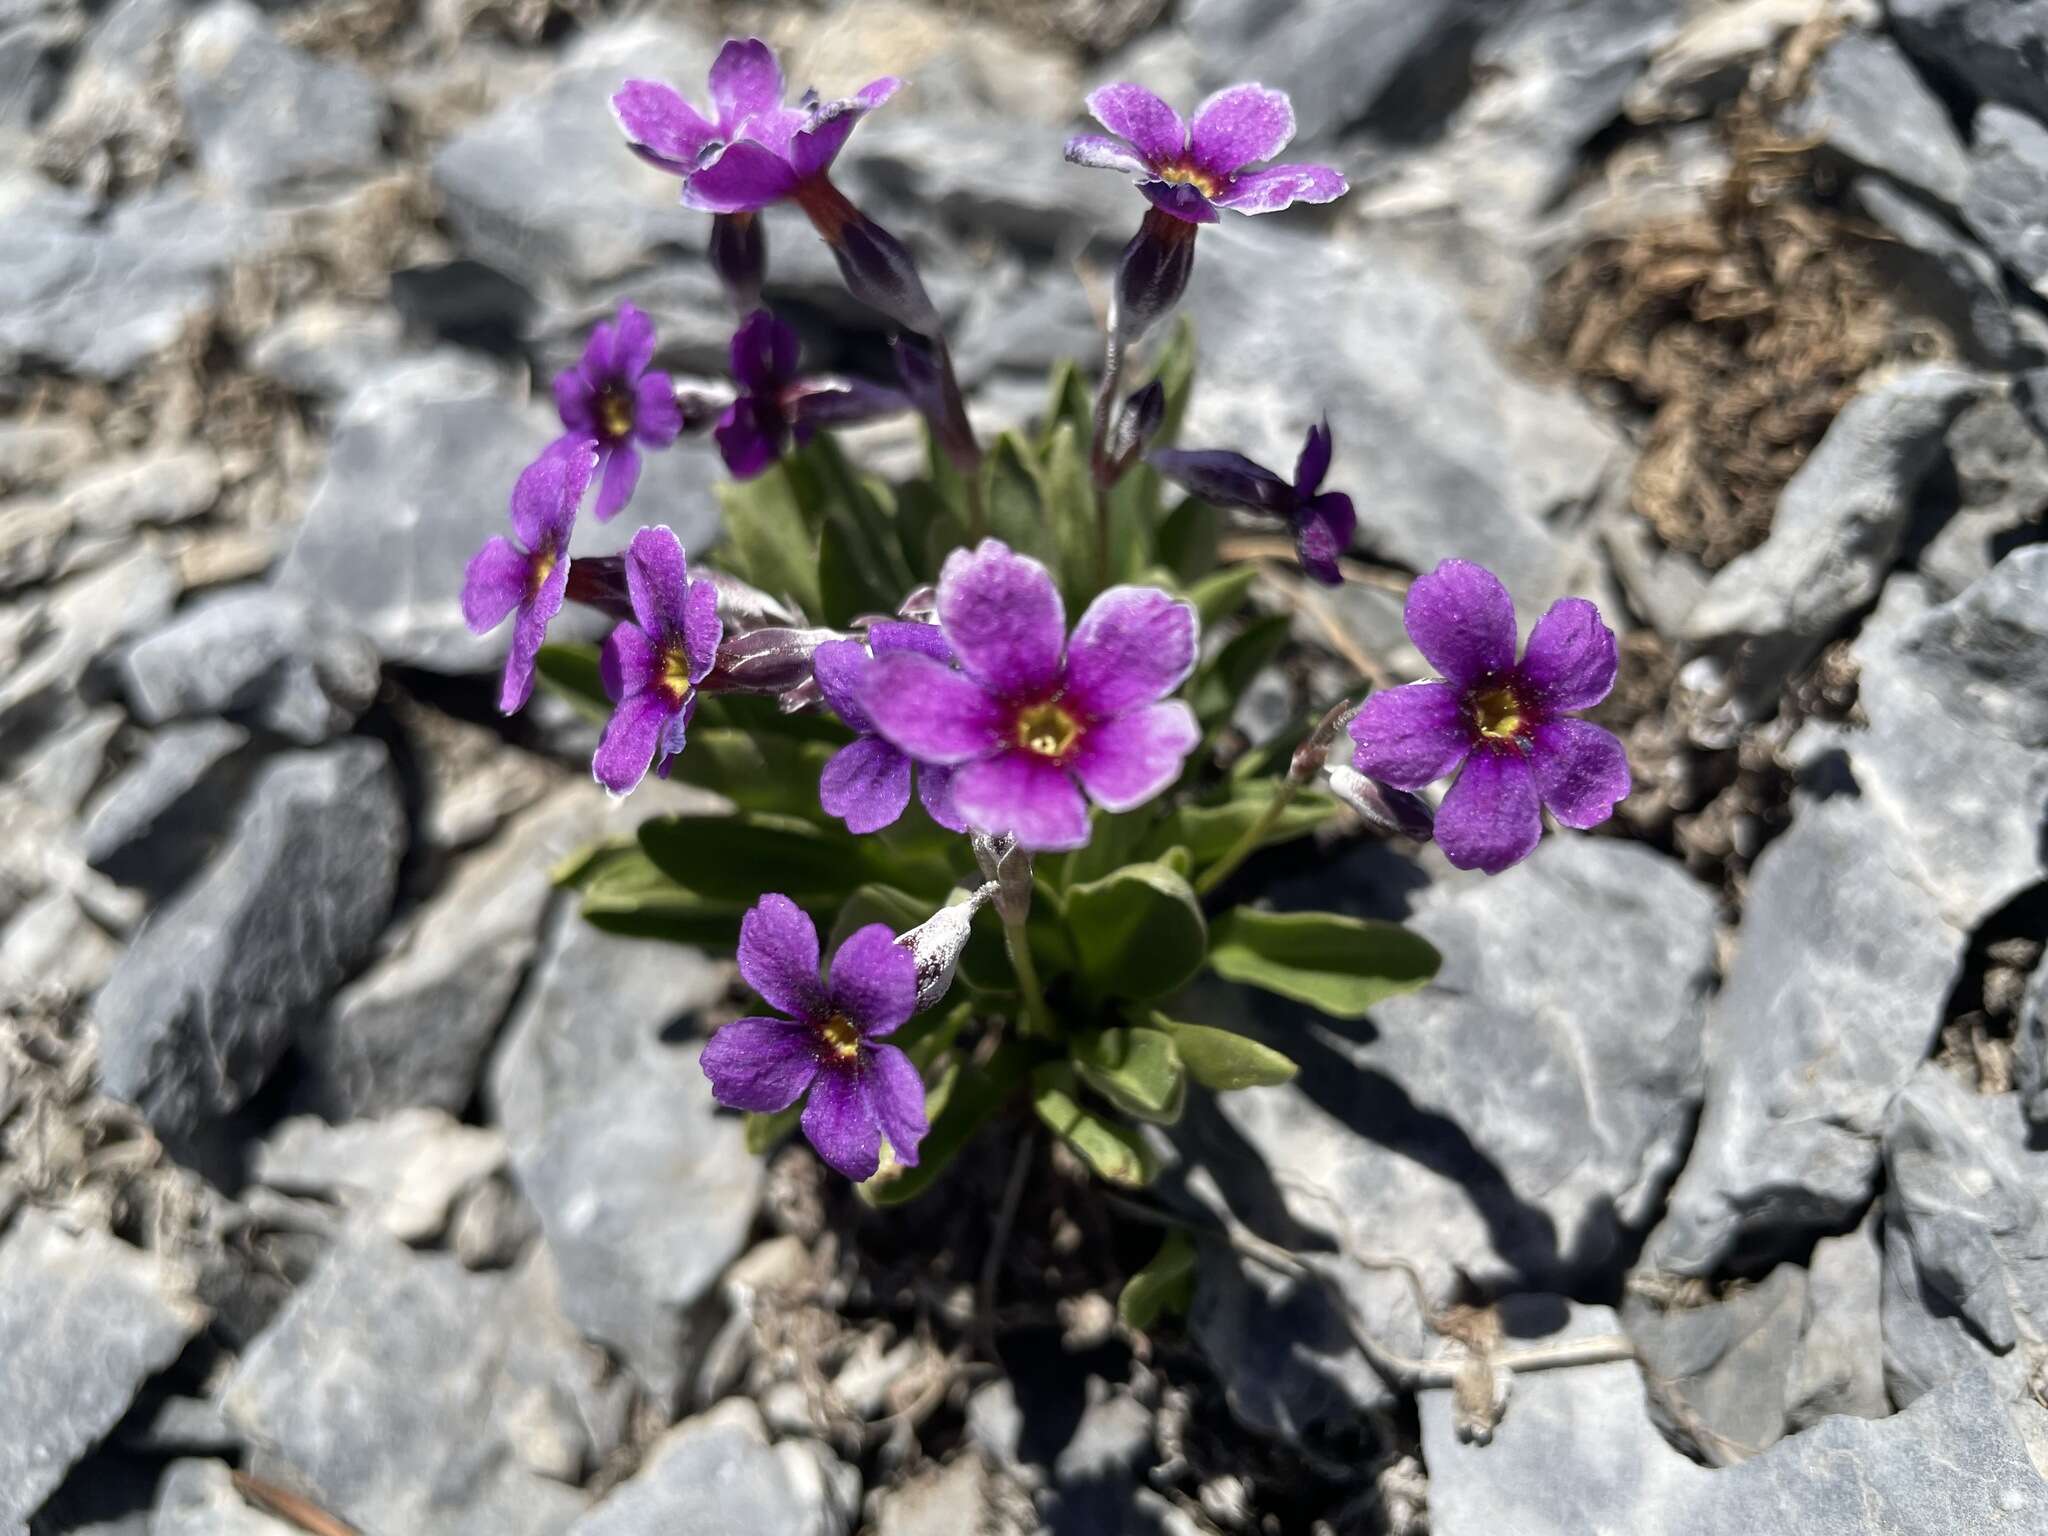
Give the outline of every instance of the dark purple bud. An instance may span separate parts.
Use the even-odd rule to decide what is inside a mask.
[[[850,294],[907,329],[930,337],[940,333],[940,321],[907,249],[876,222],[859,210],[822,174],[803,181],[792,195],[833,253]]]
[[[1309,783],[1325,764],[1330,750],[1347,724],[1358,712],[1358,707],[1345,699],[1328,710],[1311,733],[1293,752],[1287,777],[1298,785]]]
[[[1112,470],[1112,479],[1120,479],[1158,431],[1164,420],[1166,405],[1165,389],[1162,382],[1156,380],[1131,394],[1122,405],[1111,432],[1108,447],[1108,461]]]
[[[997,892],[992,882],[977,889],[966,900],[942,908],[927,921],[899,935],[895,943],[912,951],[917,963],[917,1008],[920,1012],[935,1005],[946,995],[955,977],[958,961],[971,935],[973,917]]]
[[[699,686],[705,691],[783,694],[811,679],[812,654],[825,641],[849,638],[831,629],[803,629],[768,627],[745,632],[721,642],[711,672]]]
[[[731,404],[734,396],[730,389],[711,389],[678,383],[675,389],[675,400],[682,419],[681,435],[699,435],[712,427]]]
[[[735,310],[744,315],[758,307],[767,263],[765,224],[755,211],[714,215],[708,249],[709,262],[721,281]]]
[[[1352,766],[1339,764],[1328,767],[1327,774],[1332,792],[1361,816],[1370,827],[1384,835],[1402,835],[1417,841],[1429,841],[1434,835],[1434,813],[1428,803],[1413,793],[1396,789],[1360,773]]]
[[[1110,320],[1110,331],[1119,347],[1129,347],[1175,307],[1185,291],[1192,268],[1198,226],[1153,207],[1146,212],[1139,231],[1122,252],[1114,286]]]
[[[580,556],[572,559],[565,587],[566,599],[598,610],[615,619],[629,622],[634,620],[625,577],[623,556],[613,555],[600,557]]]
[[[912,409],[912,401],[901,390],[859,379],[826,375],[801,379],[784,391],[781,398],[782,409],[799,442],[805,441],[817,429],[861,424]]]
[[[982,458],[944,342],[900,333],[892,342],[897,371],[909,399],[926,418],[935,439],[953,467],[964,474],[973,474]]]
[[[1296,497],[1291,484],[1240,454],[1226,451],[1162,449],[1149,454],[1147,461],[1172,482],[1205,501],[1221,506],[1237,507],[1283,517],[1292,511]]]

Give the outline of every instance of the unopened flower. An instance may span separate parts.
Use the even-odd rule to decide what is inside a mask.
[[[1357,745],[1354,768],[1397,789],[1414,790],[1458,772],[1435,817],[1435,839],[1453,865],[1498,873],[1530,854],[1540,839],[1544,806],[1565,826],[1584,829],[1606,821],[1632,784],[1621,742],[1606,729],[1569,716],[1606,698],[1617,674],[1617,640],[1590,601],[1559,599],[1534,626],[1518,664],[1513,603],[1498,579],[1478,565],[1451,559],[1412,584],[1404,617],[1409,636],[1444,680],[1395,688],[1370,695],[1348,729]]]
[[[895,389],[858,380],[827,376],[799,378],[799,343],[795,332],[765,309],[755,311],[744,320],[730,343],[730,367],[740,392],[721,416],[713,434],[728,468],[737,479],[756,477],[780,458],[791,438],[802,445],[821,427],[853,425],[908,409],[909,401]]]
[[[883,924],[864,926],[848,937],[833,956],[829,976],[821,980],[819,940],[812,920],[784,895],[768,893],[743,919],[737,960],[742,976],[783,1018],[748,1016],[724,1025],[705,1046],[700,1061],[719,1103],[758,1113],[780,1112],[809,1092],[801,1118],[803,1132],[827,1164],[853,1181],[869,1179],[879,1168],[881,1138],[887,1136],[895,1162],[913,1167],[928,1127],[923,1080],[908,1055],[885,1040],[914,1013],[918,994],[918,960]]]
[[[1133,83],[1103,85],[1086,99],[1089,112],[1118,139],[1090,134],[1071,137],[1064,151],[1069,162],[1131,174],[1145,197],[1164,212],[1189,223],[1215,222],[1219,206],[1247,214],[1274,213],[1296,202],[1327,203],[1347,192],[1346,179],[1332,167],[1310,164],[1279,165],[1257,170],[1246,169],[1279,153],[1293,137],[1296,119],[1286,94],[1247,83],[1216,92],[1201,104],[1191,125],[1153,92]]]
[[[836,753],[825,766],[819,784],[821,806],[859,835],[893,825],[907,808],[913,781],[912,757],[880,735],[861,700],[876,659],[895,653],[920,654],[950,669],[955,659],[937,625],[884,621],[870,626],[867,645],[855,640],[830,641],[819,646],[812,659],[814,674],[828,704],[859,736]],[[927,763],[915,777],[920,800],[933,821],[957,833],[967,830],[951,801],[951,768]]]
[[[610,519],[629,502],[641,470],[639,447],[663,448],[675,441],[684,423],[669,374],[647,371],[657,343],[652,323],[642,310],[629,303],[622,305],[616,322],[600,322],[593,330],[579,364],[557,375],[553,387],[559,415],[571,438],[595,438],[602,478],[594,513],[600,522]]]
[[[1080,848],[1089,838],[1086,793],[1109,812],[1128,811],[1169,787],[1200,737],[1194,714],[1183,701],[1164,701],[1191,672],[1198,623],[1192,607],[1153,587],[1114,586],[1095,598],[1068,640],[1061,597],[1045,567],[991,538],[972,551],[955,550],[944,563],[938,593],[940,627],[959,664],[957,671],[928,656],[899,652],[878,657],[859,699],[880,735],[922,763],[952,766],[953,804],[964,822],[982,832],[1011,834],[1028,850]]]
[[[1356,516],[1352,500],[1344,493],[1319,491],[1331,459],[1332,439],[1327,420],[1308,431],[1296,465],[1292,483],[1240,454],[1217,450],[1158,450],[1148,459],[1163,475],[1202,500],[1278,517],[1291,528],[1302,568],[1321,582],[1335,586],[1342,580],[1338,562],[1355,532]]]
[[[634,622],[621,622],[601,647],[600,668],[603,684],[616,705],[593,758],[593,777],[615,796],[633,790],[652,765],[665,777],[671,759],[682,750],[696,701],[696,687],[713,667],[722,634],[715,584],[708,580],[690,581],[684,551],[672,529],[660,525],[637,531],[625,556],[625,575]]]
[[[551,620],[562,607],[570,570],[569,545],[577,511],[597,461],[597,446],[589,440],[561,440],[521,473],[510,498],[510,518],[516,541],[499,535],[489,539],[468,564],[461,600],[465,621],[473,633],[486,633],[516,611],[517,615],[501,683],[500,709],[510,715],[524,706],[532,692],[536,658]]]
[[[971,936],[974,915],[995,896],[997,888],[993,880],[974,890],[965,900],[943,907],[925,922],[899,936],[896,942],[913,953],[917,966],[917,1011],[921,1012],[937,1005],[950,989],[956,975],[958,962]]]

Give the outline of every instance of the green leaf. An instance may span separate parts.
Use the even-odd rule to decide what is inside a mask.
[[[674,763],[675,778],[725,796],[742,810],[802,816],[819,825],[831,824],[818,802],[818,778],[837,748],[830,743],[759,734],[727,728],[705,728],[700,724],[690,732],[686,750]]]
[[[1171,1020],[1155,1012],[1150,1016],[1154,1027],[1170,1036],[1188,1076],[1203,1087],[1219,1092],[1289,1082],[1299,1072],[1295,1063],[1284,1054],[1250,1038],[1219,1028]]]
[[[1093,485],[1079,438],[1071,427],[1063,424],[1053,435],[1045,455],[1044,499],[1058,553],[1059,581],[1071,611],[1080,612],[1103,584],[1098,567],[1097,518]]]
[[[805,515],[786,466],[778,463],[750,481],[718,483],[716,494],[722,509],[726,538],[720,550],[720,564],[770,594],[790,597],[805,614],[821,612],[817,539]]]
[[[836,748],[853,740],[853,733],[833,716],[821,711],[784,712],[772,696],[735,693],[697,694],[698,708],[690,739],[693,743],[698,727],[719,727],[803,740],[827,742]]]
[[[1087,1107],[1079,1097],[1074,1071],[1064,1062],[1040,1065],[1032,1074],[1032,1105],[1040,1120],[1066,1143],[1097,1175],[1114,1184],[1141,1188],[1157,1174],[1157,1161],[1136,1131]]]
[[[564,643],[549,643],[542,646],[537,657],[537,670],[542,681],[566,699],[585,717],[600,721],[609,720],[614,705],[603,688],[600,676],[598,647],[591,645]]]
[[[1209,958],[1212,968],[1223,977],[1308,1004],[1332,1018],[1360,1018],[1382,1000],[1417,990],[1436,976],[1441,956],[1425,939],[1398,924],[1317,912],[1275,913],[1239,908],[1218,919]]]
[[[1071,854],[1041,857],[1036,868],[1053,876],[1053,884],[1062,889],[1074,883],[1097,880],[1138,859],[1138,851],[1156,824],[1156,807],[1145,807],[1136,812],[1112,814],[1095,807],[1092,813],[1092,827],[1089,842]]]
[[[982,494],[990,531],[1017,552],[1029,555],[1052,567],[1058,563],[1054,534],[1045,507],[1039,469],[1031,450],[1016,432],[1006,432],[997,439],[984,458],[982,468]]]
[[[1256,563],[1245,562],[1217,570],[1195,582],[1187,591],[1205,631],[1235,614],[1244,604],[1259,573]]]
[[[639,827],[640,845],[657,868],[686,889],[704,898],[752,904],[763,891],[780,891],[798,902],[842,899],[866,878],[865,851],[855,839],[791,817],[759,812],[744,812],[730,816],[679,816],[652,818]]]
[[[1177,319],[1174,331],[1163,349],[1155,366],[1144,382],[1161,381],[1165,392],[1165,413],[1153,446],[1163,447],[1175,445],[1192,394],[1197,358],[1196,342],[1192,321],[1184,314]]]
[[[1143,848],[1155,858],[1166,848],[1177,845],[1187,848],[1198,866],[1213,862],[1234,847],[1266,811],[1279,786],[1279,780],[1267,778],[1234,786],[1231,798],[1217,805],[1180,805],[1154,832]],[[1274,845],[1305,836],[1337,814],[1337,801],[1317,790],[1299,791],[1259,839],[1259,848]]]
[[[1117,1108],[1140,1119],[1169,1125],[1179,1120],[1185,1101],[1186,1074],[1170,1035],[1152,1028],[1118,1028],[1084,1032],[1072,1041],[1071,1061],[1083,1081]]]
[[[1192,1303],[1197,1251],[1190,1234],[1177,1228],[1169,1230],[1154,1257],[1127,1281],[1120,1294],[1118,1304],[1119,1317],[1126,1327],[1142,1332],[1152,1327],[1164,1313],[1184,1314]]]
[[[1199,903],[1184,877],[1162,863],[1129,865],[1101,879],[1074,885],[1065,893],[1067,927],[1081,976],[1099,995],[1137,999],[1163,997],[1190,980],[1202,964],[1207,941],[1206,926]]]
[[[962,503],[956,507],[931,481],[919,480],[897,487],[897,519],[899,543],[916,580],[934,580],[948,551],[967,545],[969,536],[964,509],[964,482],[961,489]]]
[[[1183,583],[1192,583],[1215,571],[1222,521],[1219,509],[1195,497],[1186,495],[1158,524],[1155,542],[1157,559]]]
[[[1289,637],[1292,619],[1285,613],[1258,616],[1249,621],[1197,672],[1189,690],[1189,699],[1204,726],[1212,728],[1226,721],[1255,677],[1273,660]]]
[[[919,1162],[914,1169],[893,1165],[857,1187],[861,1196],[875,1206],[893,1206],[917,1197],[934,1183],[973,1136],[1005,1106],[1024,1081],[1033,1060],[1032,1052],[1013,1040],[1000,1045],[985,1064],[950,1073],[947,1081],[927,1093],[931,1127],[919,1150]]]
[[[1050,393],[1045,417],[1037,445],[1042,454],[1048,449],[1062,425],[1071,427],[1085,454],[1092,444],[1093,398],[1077,364],[1072,358],[1064,358],[1055,365],[1051,378]]]
[[[685,944],[724,946],[735,942],[747,902],[710,898],[680,886],[638,850],[626,850],[608,859],[582,880],[581,915],[595,927],[620,936],[650,938]]]
[[[827,625],[844,629],[859,615],[892,612],[902,593],[892,596],[879,575],[863,535],[844,518],[829,517],[821,533],[818,552],[818,578],[823,616]]]
[[[798,1104],[774,1113],[748,1113],[743,1117],[745,1147],[749,1154],[758,1157],[764,1156],[788,1138],[798,1128],[802,1107]]]

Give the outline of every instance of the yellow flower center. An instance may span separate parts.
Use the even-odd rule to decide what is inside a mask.
[[[693,685],[690,676],[690,659],[681,644],[673,644],[665,649],[662,659],[662,687],[675,699],[679,701],[686,697]]]
[[[1206,197],[1215,197],[1222,189],[1222,185],[1216,178],[1188,163],[1162,168],[1158,173],[1160,179],[1170,184],[1192,185]]]
[[[1019,713],[1016,722],[1016,741],[1021,748],[1051,759],[1062,759],[1073,747],[1081,735],[1080,723],[1056,704],[1048,702],[1028,708]]]
[[[840,1060],[851,1060],[859,1054],[860,1040],[858,1030],[844,1014],[835,1012],[820,1026],[826,1050]]]
[[[597,414],[600,430],[607,439],[620,440],[630,435],[634,426],[634,402],[630,394],[614,386],[607,386],[600,394],[597,404]]]
[[[1482,736],[1497,740],[1512,740],[1520,733],[1523,723],[1521,706],[1509,688],[1501,687],[1480,695],[1472,700],[1470,706],[1473,722]]]
[[[537,594],[556,566],[559,557],[552,541],[544,541],[533,554],[530,563],[527,595],[529,600]]]

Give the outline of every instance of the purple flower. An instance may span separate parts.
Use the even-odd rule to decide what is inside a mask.
[[[1612,733],[1568,714],[1594,706],[1610,692],[1617,673],[1617,641],[1593,604],[1577,597],[1558,600],[1533,627],[1520,663],[1515,660],[1516,621],[1510,596],[1491,572],[1468,562],[1451,559],[1413,583],[1406,603],[1405,625],[1416,646],[1445,679],[1373,693],[1350,724],[1356,770],[1402,790],[1417,790],[1463,768],[1435,815],[1435,838],[1453,865],[1498,873],[1530,854],[1540,838],[1544,805],[1565,826],[1583,829],[1604,822],[1632,786],[1624,748]]]
[[[568,551],[576,514],[597,460],[596,445],[591,441],[561,439],[521,473],[511,494],[510,518],[517,541],[500,536],[490,538],[468,564],[460,601],[470,631],[482,635],[518,611],[501,687],[500,708],[506,715],[520,710],[531,696],[536,656],[545,639],[547,626],[563,605],[571,564]]]
[[[717,121],[708,121],[667,84],[631,79],[613,97],[614,113],[632,148],[651,164],[684,177],[683,204],[714,214],[754,211],[793,196],[825,175],[860,117],[887,101],[903,83],[894,77],[879,78],[848,99],[822,103],[808,96],[794,108],[782,105],[783,78],[773,51],[757,39],[727,41],[711,68],[709,84]]]
[[[913,778],[911,756],[879,735],[861,700],[877,658],[894,653],[920,654],[950,668],[955,658],[936,625],[890,621],[871,625],[866,646],[855,640],[830,641],[819,646],[813,657],[813,673],[829,705],[859,737],[834,755],[820,777],[820,798],[823,808],[857,834],[871,833],[895,823],[907,807]],[[916,778],[920,799],[934,822],[956,833],[968,830],[951,801],[952,768],[927,763]]]
[[[671,759],[683,750],[686,730],[695,708],[695,688],[713,668],[724,629],[717,611],[717,587],[709,580],[689,581],[685,553],[671,528],[658,525],[636,531],[625,556],[625,576],[634,622],[620,622],[601,648],[601,681],[617,706],[605,729],[593,759],[593,777],[614,795],[624,795],[637,785],[653,763],[664,777]]]
[[[669,374],[646,371],[657,344],[651,321],[640,309],[629,303],[622,305],[616,323],[600,322],[593,330],[579,364],[557,375],[553,387],[559,415],[571,438],[595,438],[603,477],[594,513],[600,522],[609,520],[629,502],[641,471],[637,444],[658,448],[673,443],[683,426],[683,417]]]
[[[757,476],[779,459],[791,437],[800,445],[821,427],[851,425],[907,409],[910,402],[898,391],[863,381],[831,377],[798,378],[799,342],[794,332],[766,309],[753,311],[742,323],[730,342],[730,368],[741,390],[721,416],[713,433],[730,473],[742,480]]]
[[[745,1017],[726,1025],[705,1045],[700,1060],[720,1104],[760,1113],[780,1112],[810,1091],[800,1120],[805,1134],[826,1163],[855,1182],[872,1177],[879,1167],[881,1138],[886,1134],[896,1163],[915,1167],[920,1143],[929,1129],[920,1072],[901,1049],[883,1042],[916,1011],[917,958],[881,923],[856,929],[835,952],[828,979],[821,979],[819,938],[811,919],[786,896],[770,893],[743,918],[737,960],[743,978],[785,1018]]]
[[[1061,598],[1044,566],[989,538],[973,551],[957,550],[946,559],[936,595],[940,626],[961,670],[921,653],[893,652],[876,657],[859,701],[879,735],[920,762],[954,767],[950,790],[960,819],[982,832],[1013,835],[1022,846],[1038,850],[1072,849],[1087,843],[1090,823],[1080,787],[1109,812],[1129,811],[1171,785],[1200,736],[1193,712],[1182,701],[1162,702],[1187,677],[1195,661],[1197,622],[1192,607],[1155,588],[1114,586],[1094,599],[1068,641]]]
[[[1310,429],[1299,454],[1292,484],[1240,454],[1224,451],[1159,450],[1147,460],[1169,479],[1205,501],[1280,517],[1290,525],[1303,568],[1318,580],[1333,586],[1342,583],[1338,560],[1349,544],[1356,526],[1355,510],[1348,494],[1319,491],[1331,459],[1332,439],[1327,420]]]
[[[1092,134],[1074,136],[1066,144],[1065,157],[1073,163],[1125,172],[1137,179],[1141,192],[1159,209],[1190,223],[1215,222],[1219,206],[1254,215],[1278,211],[1298,201],[1327,204],[1349,190],[1344,176],[1330,167],[1308,164],[1245,168],[1279,153],[1294,136],[1295,118],[1286,94],[1247,83],[1216,92],[1201,104],[1190,127],[1170,105],[1139,84],[1119,83],[1100,87],[1086,99],[1090,114],[1122,140]]]

